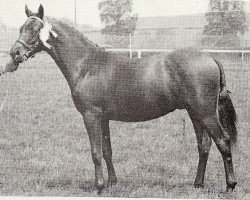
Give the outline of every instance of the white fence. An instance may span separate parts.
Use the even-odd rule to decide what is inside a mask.
[[[138,59],[139,58],[141,58],[143,52],[157,52],[155,53],[164,52],[171,52],[174,50],[170,49],[117,49],[108,48],[105,50],[112,52],[129,52],[130,54],[130,58],[132,58],[133,52],[137,52]],[[250,54],[250,50],[228,50],[210,49],[203,49],[199,51],[211,53],[237,53],[241,54],[242,62],[244,62],[244,55],[246,54]]]

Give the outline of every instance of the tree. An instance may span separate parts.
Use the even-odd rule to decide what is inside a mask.
[[[98,7],[100,11],[100,14],[101,22],[105,24],[105,28],[101,30],[103,34],[114,35],[128,35],[133,33],[135,29],[138,17],[136,14],[132,14],[132,0],[104,0],[99,3]]]
[[[231,34],[236,35],[240,33],[240,34],[244,34],[247,30],[246,22],[246,18],[244,10],[244,3],[243,1],[233,0],[210,0],[209,7],[210,7],[210,11],[205,14],[206,19],[208,23],[204,28],[204,34],[207,35],[222,35]]]
[[[205,14],[206,19],[207,23],[204,27],[203,34],[207,36],[203,40],[203,45],[207,46],[207,45],[211,46],[211,43],[213,46],[230,47],[235,48],[241,46],[241,40],[238,34],[243,35],[247,31],[246,20],[244,9],[244,2],[239,0],[210,0],[209,3],[210,11]]]

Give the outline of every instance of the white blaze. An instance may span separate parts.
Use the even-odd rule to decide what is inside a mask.
[[[50,43],[49,45],[48,42],[46,41],[48,41],[50,37],[50,32],[55,38],[59,35],[57,33],[52,30],[52,25],[47,22],[44,22],[44,26],[40,31],[39,37],[44,46],[48,48],[49,50],[51,47]]]

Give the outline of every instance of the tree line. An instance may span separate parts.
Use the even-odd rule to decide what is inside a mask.
[[[209,0],[209,5],[208,12],[205,13],[206,23],[204,27],[203,33],[206,37],[204,41],[209,43],[209,39],[219,36],[221,37],[230,35],[237,38],[245,33],[248,29],[246,25],[245,5],[244,1],[236,0]],[[102,31],[103,34],[111,36],[117,35],[120,36],[127,36],[134,33],[138,19],[138,15],[133,13],[133,4],[132,0],[102,0],[98,6],[100,12],[100,16],[101,22],[105,25]],[[111,43],[116,42],[114,38],[110,37]]]

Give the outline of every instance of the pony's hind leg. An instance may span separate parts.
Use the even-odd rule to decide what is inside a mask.
[[[110,138],[109,122],[110,121],[105,119],[105,120],[102,121],[102,131],[103,129],[102,135],[102,139],[103,143],[102,148],[103,156],[107,166],[108,174],[108,185],[110,185],[111,186],[116,184],[117,183],[117,179],[114,168],[112,160],[112,150]]]
[[[208,134],[204,127],[199,121],[196,117],[196,115],[191,112],[188,112],[194,127],[195,132],[197,140],[198,145],[199,159],[197,172],[195,180],[194,185],[196,188],[204,187],[204,179],[209,152],[211,147],[211,139]]]
[[[206,117],[206,118],[202,120],[207,131],[214,141],[216,145],[222,156],[224,164],[225,172],[226,177],[227,191],[231,191],[234,190],[236,184],[234,172],[233,167],[230,138],[221,125],[218,117],[217,114],[212,115],[214,116]]]

